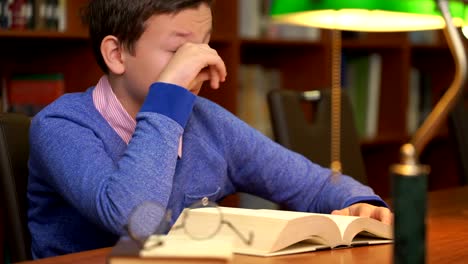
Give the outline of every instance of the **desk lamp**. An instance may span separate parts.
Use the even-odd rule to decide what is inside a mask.
[[[393,182],[393,192],[395,221],[394,234],[395,239],[394,258],[394,263],[425,263],[425,228],[427,176],[429,172],[429,166],[419,164],[418,157],[426,145],[432,139],[454,105],[458,97],[462,93],[466,78],[466,57],[463,44],[457,29],[464,24],[464,16],[465,8],[462,0],[275,0],[272,4],[271,14],[274,22],[287,23],[332,29],[332,98],[339,101],[332,103],[332,154],[331,170],[340,172],[339,150],[333,150],[334,147],[339,149],[339,143],[333,141],[339,140],[339,110],[333,108],[340,105],[340,52],[336,49],[342,44],[338,30],[377,32],[386,32],[443,29],[449,47],[455,62],[455,76],[452,83],[443,96],[437,103],[432,111],[413,135],[408,143],[404,144],[400,149],[401,159],[400,163],[391,166],[390,171]]]

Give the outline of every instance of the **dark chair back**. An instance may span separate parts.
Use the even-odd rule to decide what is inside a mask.
[[[452,111],[449,118],[451,127],[451,132],[454,136],[457,147],[458,154],[462,173],[460,183],[464,185],[468,184],[468,109],[464,102],[467,99],[461,98]]]
[[[28,174],[29,138],[28,138],[30,122],[30,118],[22,114],[2,113],[0,116],[0,176],[1,180],[0,185],[4,211],[5,221],[5,241],[7,246],[8,254],[12,262],[22,261],[31,259],[30,244],[31,242],[29,230],[27,226],[27,184]]]
[[[329,167],[331,158],[330,144],[331,136],[331,94],[329,89],[304,92],[282,89],[269,91],[268,98],[268,102],[272,123],[274,137],[277,142],[286,147],[305,156],[315,163],[325,167]],[[351,176],[364,184],[368,184],[358,136],[354,121],[351,104],[346,94],[342,92],[341,131],[341,160],[343,168],[343,173]],[[306,116],[304,109],[311,109],[310,117]]]

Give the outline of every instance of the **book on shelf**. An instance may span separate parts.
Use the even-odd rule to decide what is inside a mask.
[[[290,24],[273,22],[269,15],[271,10],[271,0],[238,0],[238,21],[239,35],[243,38],[260,38],[262,37],[285,40],[299,40],[316,41],[320,39],[321,33],[320,29],[316,28]]]
[[[378,126],[380,106],[380,93],[381,85],[382,63],[381,55],[377,53],[372,53],[368,55],[346,58],[346,64],[344,67],[345,84],[344,88],[349,95],[354,114],[356,127],[359,135],[362,138],[370,139],[375,137],[378,132]]]
[[[142,263],[177,264],[187,263],[191,264],[204,263],[222,264],[231,262],[233,256],[232,247],[232,239],[228,237],[220,239],[194,240],[185,236],[158,236],[153,235],[146,243],[153,243],[159,239],[164,242],[158,246],[141,249],[136,242],[128,237],[121,237],[111,251],[107,258],[107,264],[138,264]]]
[[[14,74],[7,82],[5,91],[7,99],[6,102],[6,106],[9,112],[18,112],[33,116],[44,107],[52,102],[62,95],[64,94],[65,88],[63,75],[59,73],[55,74]]]
[[[238,20],[239,36],[246,38],[256,38],[260,37],[261,33],[261,26],[262,22],[261,21],[262,17],[261,10],[261,0],[238,0]]]
[[[285,40],[298,41],[320,41],[321,37],[321,30],[318,28],[314,28],[314,27],[289,24],[276,23],[270,22],[267,26],[265,36],[268,38]]]
[[[4,29],[8,28],[9,24],[9,19],[8,14],[9,16],[8,5],[8,0],[0,0],[0,29]]]
[[[47,14],[48,6],[46,0],[35,0],[34,7],[35,30],[45,30],[47,27]]]
[[[59,32],[63,32],[66,31],[67,27],[67,0],[58,0],[57,2],[56,9],[56,13],[55,17],[56,21],[56,28]]]
[[[65,31],[66,27],[66,1],[60,0],[34,0],[34,4],[35,24],[34,29],[37,30],[61,31]]]
[[[410,43],[414,45],[414,44],[425,45],[434,45],[438,44],[439,39],[438,34],[439,34],[437,30],[425,30],[421,31],[414,31],[408,32],[409,38]]]
[[[278,69],[265,68],[260,65],[254,64],[241,64],[239,70],[239,86],[237,112],[238,117],[268,137],[273,138],[270,114],[267,102],[267,95],[270,90],[275,89],[279,89],[281,84],[281,75]]]
[[[378,131],[379,112],[380,98],[381,77],[382,69],[382,56],[376,53],[369,54],[369,72],[368,83],[367,112],[367,116],[365,134],[367,138],[376,138]]]
[[[407,134],[411,135],[416,132],[416,131],[419,126],[420,114],[421,116],[420,109],[420,99],[421,101],[420,94],[420,74],[419,70],[415,68],[411,68],[410,73],[408,95],[407,119]]]
[[[14,30],[35,30],[62,31],[66,31],[66,6],[67,0],[0,0],[0,28]]]
[[[426,73],[417,68],[413,67],[410,72],[409,85],[408,97],[407,116],[407,130],[408,134],[412,135],[427,117],[431,111],[434,103],[434,97],[432,89],[432,83],[431,81],[432,77],[430,73]]]
[[[25,10],[27,9],[27,2],[24,0],[15,0],[11,1],[7,1],[7,15],[9,22],[9,28],[16,30],[21,30],[26,29],[27,23],[27,19]]]
[[[239,236],[235,234],[229,226],[224,224],[219,230],[218,235],[234,237],[233,251],[235,253],[259,256],[273,256],[344,247],[391,243],[393,237],[392,226],[370,218],[299,212],[265,209],[255,209],[220,207],[223,219],[231,224],[245,236],[252,231],[254,239],[250,245],[245,244]],[[208,224],[211,218],[219,218],[219,211],[215,208],[203,208],[201,209],[191,209],[189,218],[185,219],[186,223],[190,221],[191,230],[196,229],[198,233],[213,227]],[[184,230],[178,228],[170,231],[168,236],[175,235],[184,235]],[[179,217],[174,226],[178,226],[183,220]]]

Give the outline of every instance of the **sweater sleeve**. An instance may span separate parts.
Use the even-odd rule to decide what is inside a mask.
[[[55,191],[82,214],[95,223],[115,234],[122,234],[123,228],[132,209],[137,205],[148,200],[160,203],[165,209],[171,193],[177,158],[178,141],[183,132],[186,121],[192,110],[193,95],[180,90],[180,87],[156,84],[151,87],[152,98],[144,106],[157,105],[161,102],[173,101],[178,98],[186,103],[178,108],[149,107],[137,114],[137,124],[135,132],[123,155],[117,159],[110,156],[108,148],[90,124],[89,117],[78,118],[63,114],[52,113],[40,115],[33,120],[30,132],[30,172]],[[66,112],[66,108],[60,110]]]
[[[259,196],[287,206],[293,210],[328,213],[335,209],[340,209],[358,202],[365,202],[377,205],[386,206],[382,199],[373,192],[371,188],[365,186],[348,176],[342,175],[336,178],[331,178],[331,171],[316,164],[299,154],[291,151],[274,142],[239,119],[226,112],[223,124],[225,137],[228,138],[225,151],[229,165],[229,176],[238,190]]]

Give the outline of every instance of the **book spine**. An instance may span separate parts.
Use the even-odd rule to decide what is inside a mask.
[[[63,94],[64,94],[64,84],[63,77],[59,78],[55,75],[48,78],[48,75],[37,75],[34,77],[13,76],[7,85],[8,111],[13,112],[21,112],[30,115],[34,115],[41,109],[55,100]]]
[[[365,137],[365,133],[367,114],[367,102],[368,90],[369,68],[369,56],[364,56],[362,57],[354,58],[348,65],[348,88],[350,97],[352,104],[355,120],[356,126],[358,133],[361,138]]]
[[[66,6],[67,0],[0,0],[0,29],[23,30],[34,30],[65,31],[67,26],[67,13]]]
[[[50,29],[53,31],[58,31],[59,19],[59,1],[57,0],[51,0],[51,25]]]
[[[268,69],[264,68],[260,65],[247,65],[243,64],[240,68],[239,73],[239,79],[240,87],[239,87],[237,112],[240,119],[241,119],[268,137],[273,138],[272,128],[270,114],[267,102],[267,95],[270,90],[275,89],[279,89],[281,84],[281,76],[279,70]]]
[[[420,112],[419,108],[420,104],[420,97],[419,93],[420,87],[420,71],[416,68],[411,68],[410,73],[410,80],[408,95],[407,121],[407,131],[408,135],[412,135],[417,129],[419,125],[420,116]]]
[[[60,0],[58,1],[57,14],[57,30],[61,32],[62,32],[66,31],[67,27],[67,1],[65,0]]]
[[[239,0],[238,2],[239,8],[238,18],[239,26],[238,24],[239,32],[240,36],[244,38],[258,38],[261,34],[261,4],[260,0]]]
[[[47,5],[45,0],[35,0],[34,4],[34,8],[35,30],[45,30],[46,28],[46,15]]]
[[[438,32],[435,30],[427,30],[423,31],[413,31],[408,33],[410,42],[412,44],[418,44],[433,45],[438,44]]]
[[[54,1],[52,0],[45,0],[46,4],[45,14],[46,28],[48,30],[54,30],[54,22],[55,12]]]
[[[370,138],[371,139],[376,137],[378,132],[380,96],[381,81],[382,57],[378,53],[374,53],[369,56],[369,75],[368,86],[367,109],[366,131],[365,134],[366,138]]]
[[[346,67],[343,71],[345,80],[344,81],[352,106],[356,127],[360,138],[372,139],[376,137],[378,133],[379,116],[380,106],[381,75],[382,73],[382,58],[380,54],[376,53],[372,53],[368,55],[350,58],[346,58]]]
[[[11,11],[11,23],[10,28],[16,30],[22,30],[26,29],[26,4],[24,0],[14,0],[10,6],[9,7]]]
[[[35,29],[34,28],[35,21],[34,16],[34,0],[27,0],[25,3],[24,8],[24,12],[26,27],[29,30]]]
[[[6,29],[9,27],[8,24],[8,1],[6,0],[0,0],[0,29]]]

